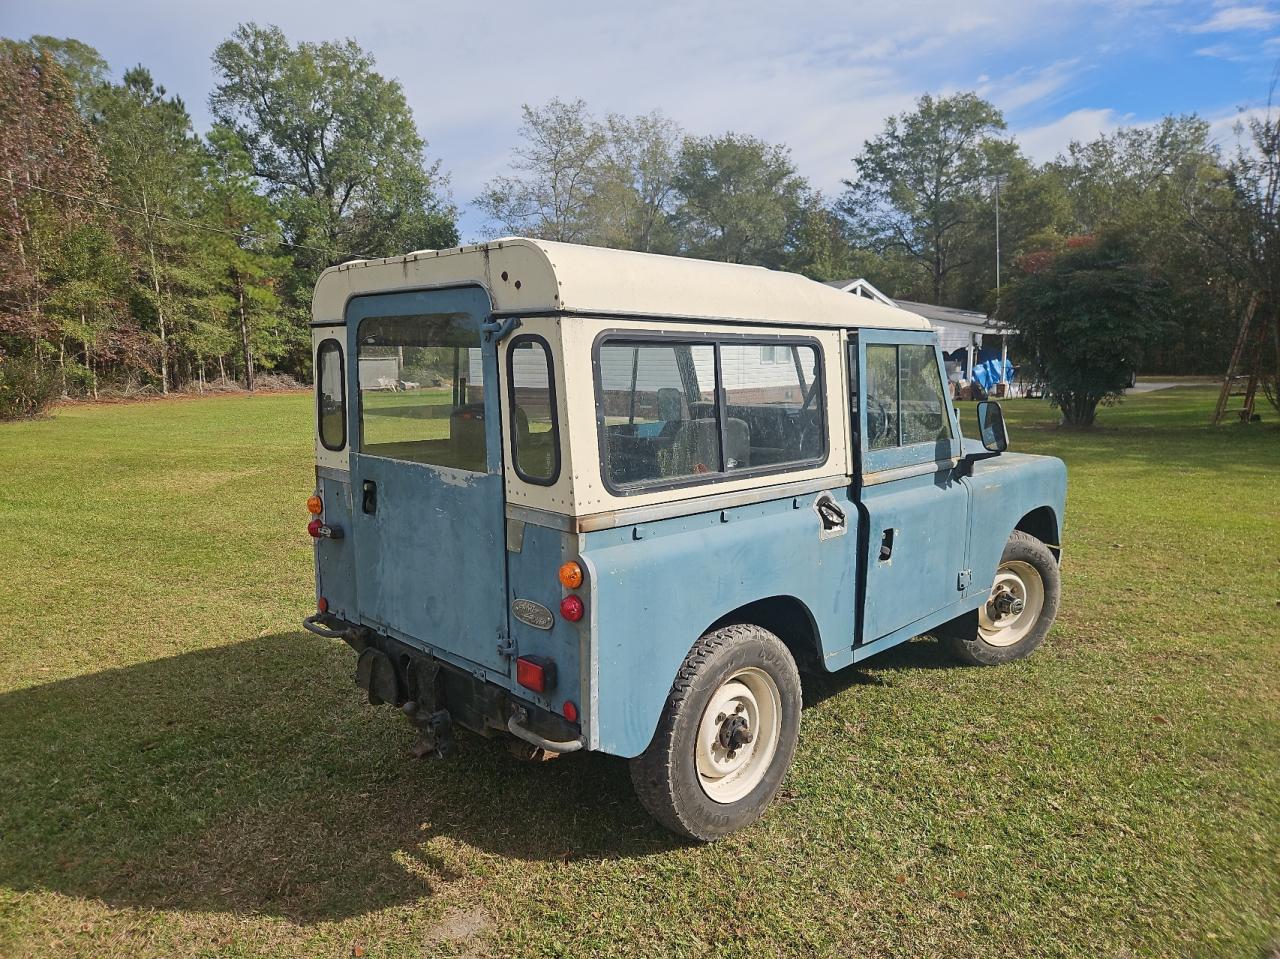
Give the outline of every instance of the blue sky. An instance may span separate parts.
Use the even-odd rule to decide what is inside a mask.
[[[622,5],[599,2],[449,4],[401,0],[356,4],[319,0],[186,2],[149,0],[4,2],[0,7],[0,35],[17,38],[39,33],[76,37],[100,49],[117,73],[140,61],[171,91],[184,97],[199,128],[208,126],[207,95],[215,82],[208,55],[241,20],[276,23],[295,41],[352,36],[376,57],[380,71],[400,79],[433,158],[441,158],[461,214],[464,240],[486,236],[486,224],[470,205],[486,180],[507,165],[522,103],[583,97],[597,113],[661,110],[695,134],[734,130],[789,144],[799,168],[820,190],[836,193],[863,141],[878,132],[886,115],[907,110],[919,94],[976,90],[1004,110],[1010,129],[1034,159],[1049,159],[1073,140],[1173,113],[1196,112],[1213,121],[1215,137],[1229,147],[1238,110],[1264,110],[1280,54],[1280,3],[1261,0],[1076,0],[895,0],[872,3],[819,0],[794,5],[746,0],[737,3],[651,2]]]

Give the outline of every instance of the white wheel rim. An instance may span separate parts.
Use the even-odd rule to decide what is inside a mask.
[[[734,802],[749,794],[759,783],[772,763],[781,734],[781,698],[776,683],[765,671],[756,667],[746,667],[730,675],[712,696],[699,723],[697,738],[696,766],[700,785],[707,796],[715,802],[725,804]],[[749,741],[730,748],[748,735]]]
[[[1020,561],[1009,561],[999,566],[988,601],[978,611],[980,638],[989,645],[1003,647],[1015,644],[1027,636],[1038,621],[1044,606],[1044,586],[1040,574],[1031,564]]]

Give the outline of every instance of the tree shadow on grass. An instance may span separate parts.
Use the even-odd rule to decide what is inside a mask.
[[[467,876],[476,858],[469,849],[533,861],[633,858],[669,850],[679,843],[652,823],[633,797],[625,761],[593,753],[535,765],[516,762],[500,744],[463,734],[457,759],[419,762],[411,759],[412,730],[388,708],[371,709],[351,683],[353,659],[345,646],[318,641],[304,633],[285,633],[33,687],[0,695],[0,884],[18,891],[48,889],[117,906],[194,909],[281,916],[303,923],[344,918],[434,895],[444,885]]]

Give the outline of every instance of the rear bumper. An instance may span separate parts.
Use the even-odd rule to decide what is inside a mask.
[[[391,705],[403,709],[412,702],[406,713],[428,716],[447,709],[453,722],[485,737],[509,733],[550,752],[563,753],[579,750],[585,745],[580,727],[559,715],[512,694],[510,690],[480,678],[462,668],[363,625],[353,624],[331,614],[320,613],[307,617],[302,624],[308,631],[328,639],[343,639],[358,655],[354,678],[357,685],[366,691],[371,705]]]

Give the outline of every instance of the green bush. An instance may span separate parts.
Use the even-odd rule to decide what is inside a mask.
[[[58,395],[60,386],[56,371],[48,368],[30,357],[0,357],[0,420],[9,420],[36,415],[48,407]]]

